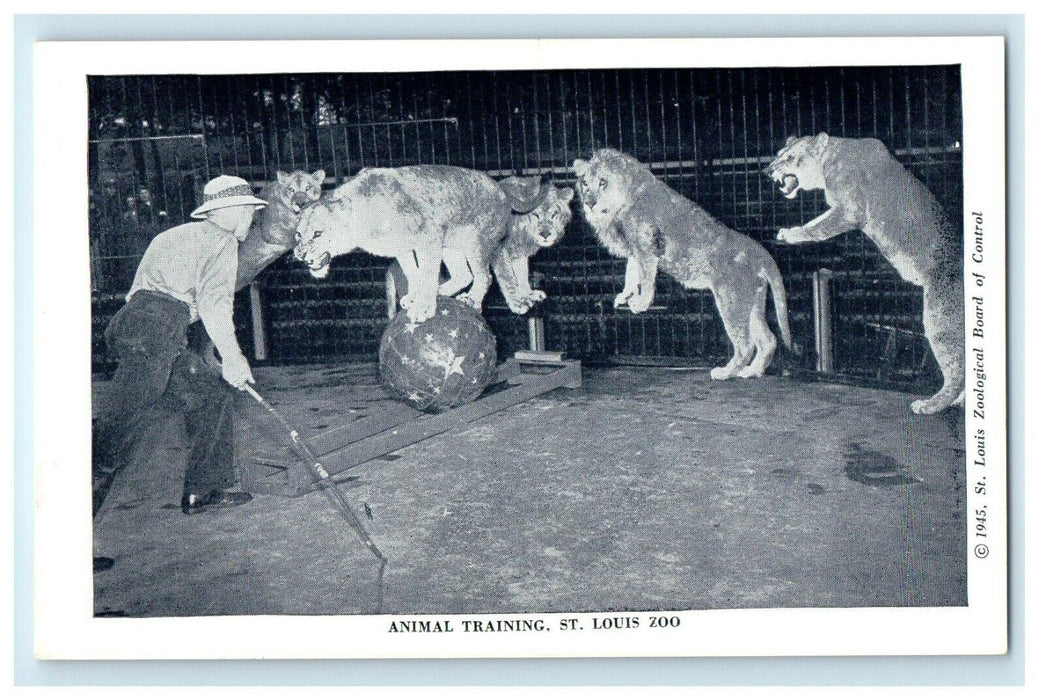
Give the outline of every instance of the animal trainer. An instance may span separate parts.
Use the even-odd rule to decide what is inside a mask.
[[[238,506],[251,500],[251,494],[228,490],[237,483],[234,463],[235,389],[243,390],[255,379],[237,341],[233,321],[233,300],[237,277],[239,243],[246,238],[256,211],[267,206],[267,202],[254,196],[250,184],[241,178],[223,175],[206,183],[203,203],[190,214],[195,220],[162,232],[151,241],[139,265],[127,301],[108,324],[105,333],[106,346],[117,355],[118,364],[107,398],[93,429],[93,471],[111,479],[128,465],[154,407],[173,409],[185,414],[189,445],[188,465],[185,473],[181,510],[188,515],[211,509]],[[187,328],[199,319],[222,358],[220,368],[188,345]],[[95,570],[104,570],[112,566],[111,558],[95,558]]]

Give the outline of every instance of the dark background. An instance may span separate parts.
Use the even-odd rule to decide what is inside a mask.
[[[799,365],[813,370],[812,273],[821,267],[832,271],[834,346],[838,373],[851,377],[911,384],[933,383],[936,369],[921,337],[921,291],[902,281],[870,241],[856,231],[824,243],[793,247],[771,242],[778,228],[801,224],[825,209],[819,192],[786,201],[760,172],[788,136],[826,131],[835,136],[878,138],[934,192],[957,222],[962,208],[960,75],[955,65],[877,68],[604,70],[227,76],[104,76],[89,79],[91,248],[96,371],[111,367],[100,333],[128,290],[140,255],[154,234],[187,220],[207,179],[221,173],[243,176],[259,186],[281,170],[324,168],[330,189],[365,166],[443,163],[479,169],[494,177],[537,173],[572,186],[571,162],[605,145],[623,150],[648,163],[656,175],[730,226],[766,244],[785,276],[793,335],[804,350]],[[722,362],[730,350],[709,291],[687,291],[667,275],[660,275],[654,309],[640,316],[609,307],[623,283],[624,260],[612,259],[578,213],[563,242],[531,259],[536,285],[550,294],[544,308],[547,347],[590,361]],[[259,276],[271,362],[373,361],[384,322],[384,260],[360,253],[337,258],[327,280],[315,280],[288,255]],[[497,333],[502,355],[526,346],[526,320],[503,309],[499,291],[490,291],[485,314]],[[236,308],[242,344],[249,357],[253,346],[244,295]]]

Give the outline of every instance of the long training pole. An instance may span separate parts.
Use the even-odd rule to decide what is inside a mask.
[[[381,613],[383,593],[383,574],[387,560],[375,544],[351,506],[331,479],[329,474],[312,451],[301,438],[299,431],[295,428],[263,397],[249,384],[244,384],[245,391],[262,406],[288,431],[295,449],[310,467],[310,473],[314,481],[356,533],[367,547],[379,561],[377,612]]]

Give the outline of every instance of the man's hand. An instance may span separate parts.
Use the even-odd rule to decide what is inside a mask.
[[[246,358],[241,354],[227,358],[223,358],[222,367],[222,376],[224,380],[234,387],[243,391],[247,383],[256,383]]]

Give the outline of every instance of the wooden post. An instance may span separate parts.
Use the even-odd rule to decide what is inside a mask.
[[[823,373],[834,373],[833,337],[831,299],[831,281],[833,274],[830,270],[820,269],[813,273],[814,328],[817,357],[817,371]]]
[[[252,281],[249,286],[249,291],[252,325],[254,348],[254,356],[256,360],[266,360],[268,357],[267,338],[265,331],[263,313],[260,296],[260,286],[257,281]]]
[[[544,302],[539,302],[536,306],[531,309],[528,315],[527,321],[528,325],[528,341],[529,350],[538,353],[545,352]],[[530,278],[530,284],[532,288],[538,289],[544,280],[544,275],[538,272],[531,271]]]
[[[541,352],[545,350],[545,331],[542,317],[530,316],[528,322],[529,350],[537,352]]]

